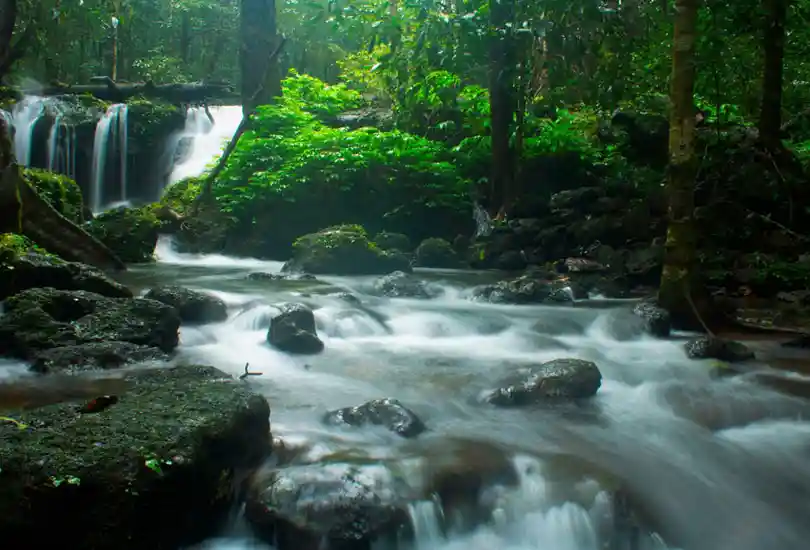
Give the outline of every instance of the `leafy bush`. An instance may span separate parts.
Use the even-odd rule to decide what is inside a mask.
[[[282,104],[294,108],[299,108],[318,116],[333,116],[349,110],[361,107],[364,103],[362,96],[359,92],[350,89],[344,84],[329,85],[313,76],[299,74],[295,69],[291,69],[287,78],[282,81]]]

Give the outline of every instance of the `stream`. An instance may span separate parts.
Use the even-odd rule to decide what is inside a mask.
[[[269,399],[273,436],[301,450],[306,461],[328,461],[361,456],[385,475],[395,474],[414,488],[425,482],[425,472],[438,463],[454,462],[456,468],[487,468],[496,455],[516,469],[518,482],[509,487],[493,482],[485,492],[492,519],[481,523],[457,509],[446,533],[440,527],[440,515],[451,513],[429,500],[413,501],[410,511],[417,539],[407,547],[416,550],[793,550],[805,549],[810,535],[810,422],[802,420],[810,410],[806,401],[788,397],[740,378],[711,380],[710,362],[687,360],[680,339],[659,340],[618,327],[610,301],[594,307],[505,306],[471,302],[464,297],[465,289],[498,277],[493,273],[417,269],[416,274],[444,292],[432,300],[378,298],[368,294],[373,277],[323,277],[324,282],[346,289],[361,299],[361,306],[321,291],[310,282],[246,280],[248,272],[279,272],[281,263],[246,259],[178,254],[165,239],[159,243],[157,264],[132,267],[123,281],[139,291],[158,284],[176,284],[216,294],[228,303],[231,315],[224,323],[181,329],[180,355],[187,360],[214,365],[234,375],[242,374],[246,363],[262,375],[249,377],[249,385]],[[477,397],[516,365],[534,364],[563,356],[594,360],[603,374],[602,388],[589,404],[539,408],[500,409],[479,403]],[[324,412],[382,397],[396,398],[420,416],[429,430],[413,441],[379,428],[327,428],[320,420]],[[299,300],[312,306],[326,351],[316,356],[292,356],[272,349],[264,342],[273,303]],[[611,491],[619,484],[627,490],[646,523],[661,534],[627,535],[614,512]],[[263,548],[237,520],[231,531],[198,547],[213,550]]]

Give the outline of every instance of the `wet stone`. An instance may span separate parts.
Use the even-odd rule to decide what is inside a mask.
[[[219,322],[227,319],[227,307],[223,300],[215,296],[174,285],[169,285],[151,289],[143,298],[157,301],[173,307],[177,310],[183,323],[196,324]]]
[[[567,398],[571,399],[588,398],[596,394],[601,385],[602,376],[598,368],[593,362],[577,359],[556,359],[540,365],[524,369],[502,380],[497,389],[486,395],[485,400],[494,405],[507,407],[528,405],[542,402],[549,399]]]
[[[642,302],[633,307],[633,314],[642,320],[644,330],[648,333],[654,336],[663,338],[668,337],[671,331],[671,316],[666,310],[654,304],[647,302]]]
[[[324,417],[324,422],[331,425],[347,425],[359,427],[368,424],[385,426],[389,430],[403,437],[415,437],[426,429],[425,425],[417,415],[397,400],[387,398],[370,401],[355,407],[348,407],[329,412]]]
[[[707,336],[693,339],[685,343],[684,348],[689,359],[716,359],[721,361],[734,362],[739,362],[754,359],[755,355],[748,347],[739,342]]]
[[[430,292],[429,288],[424,282],[409,274],[401,271],[397,271],[379,278],[373,284],[373,288],[376,294],[388,297],[427,298],[434,297],[434,293]]]
[[[136,363],[152,361],[165,361],[169,359],[169,355],[154,347],[139,345],[128,342],[111,341],[109,342],[94,342],[72,346],[60,347],[41,351],[35,354],[31,367],[32,371],[43,373],[63,371],[74,371],[98,369],[112,369]]]
[[[300,354],[313,354],[321,352],[324,348],[324,343],[318,338],[313,311],[303,304],[293,303],[286,303],[274,306],[280,310],[278,315],[271,318],[270,327],[267,334],[267,341],[277,349],[291,353]]]

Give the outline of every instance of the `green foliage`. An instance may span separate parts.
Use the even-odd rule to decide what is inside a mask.
[[[159,204],[167,207],[181,214],[185,213],[189,210],[202,189],[206,175],[198,177],[190,177],[177,182],[166,188]]]
[[[146,146],[155,144],[155,140],[183,127],[185,120],[184,111],[176,105],[144,98],[135,98],[127,102],[128,108],[129,134],[131,138]]]
[[[79,223],[84,219],[83,210],[83,201],[81,191],[76,182],[66,176],[43,170],[26,168],[22,173],[24,178],[38,193],[44,199],[57,211],[72,222]]]
[[[318,79],[308,75],[303,75],[292,69],[288,77],[282,81],[282,88],[283,96],[281,100],[282,104],[296,108],[302,108],[311,113],[318,116],[333,116],[349,110],[361,107],[364,103],[362,96],[358,91],[348,89],[345,84],[329,85]]]

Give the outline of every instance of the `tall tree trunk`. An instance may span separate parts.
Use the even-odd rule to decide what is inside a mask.
[[[511,126],[516,109],[515,94],[515,70],[514,47],[512,36],[512,29],[508,25],[514,18],[514,0],[490,0],[490,31],[492,35],[490,46],[490,69],[489,82],[491,117],[492,170],[491,175],[490,211],[500,218],[508,211],[515,199],[514,186],[514,172],[513,151],[510,145]]]
[[[182,13],[181,25],[180,48],[180,58],[184,65],[188,64],[191,40],[191,25],[190,14],[188,10],[184,10]]]
[[[780,130],[781,122],[785,28],[788,0],[762,0],[765,13],[763,38],[764,56],[762,99],[759,123],[760,138],[767,147],[776,150],[780,144]]]
[[[276,11],[275,0],[241,0],[241,40],[240,57],[242,80],[243,113],[247,117],[254,111],[256,106],[271,103],[273,99],[281,95],[281,80],[277,60],[273,53],[276,49],[277,40],[276,25]]]
[[[117,23],[113,29],[112,53],[111,66],[111,79],[116,82],[118,75],[118,61],[119,35]]]
[[[693,291],[695,287],[696,249],[696,232],[694,220],[694,186],[697,169],[697,160],[694,144],[695,113],[693,99],[697,13],[699,0],[676,0],[672,57],[672,66],[670,95],[671,105],[669,143],[669,166],[668,175],[669,215],[664,264],[658,298],[659,305],[670,312],[678,325],[694,326],[698,314],[693,304]]]

